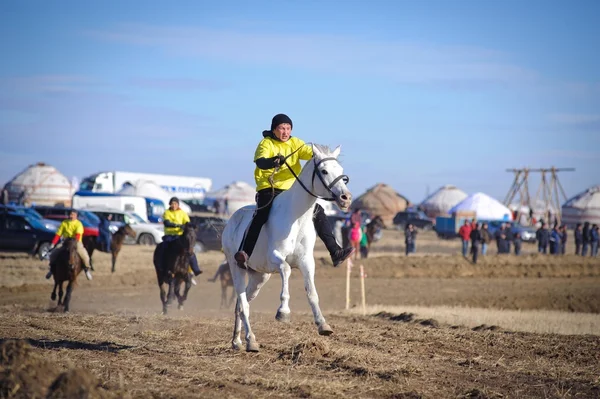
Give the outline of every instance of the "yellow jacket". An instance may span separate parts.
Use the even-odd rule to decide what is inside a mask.
[[[298,149],[286,162],[298,176],[301,170],[300,160],[308,160],[312,158],[313,154],[312,147],[306,144],[300,139],[292,136],[288,141],[282,142],[271,137],[266,137],[259,143],[255,152],[254,161],[261,158],[271,158],[278,155],[288,156]],[[290,188],[296,179],[287,167],[283,165],[273,178],[274,188],[282,190],[286,190]],[[261,169],[256,167],[254,172],[257,191],[267,188],[272,188],[268,180],[274,169]]]
[[[182,225],[190,222],[190,219],[186,212],[180,209],[176,211],[170,210],[172,209],[167,209],[163,215],[163,221],[169,221],[173,223]],[[165,227],[164,231],[165,235],[183,235],[183,229],[179,227]]]
[[[82,237],[84,232],[84,228],[80,220],[76,220],[67,219],[63,220],[55,234],[58,236],[65,238],[76,238],[80,241],[82,241]]]

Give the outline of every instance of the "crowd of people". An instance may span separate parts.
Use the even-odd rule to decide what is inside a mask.
[[[458,233],[462,242],[462,256],[467,257],[470,253],[475,264],[479,255],[486,255],[490,245],[495,239],[498,254],[510,254],[512,245],[515,255],[521,255],[522,239],[519,232],[513,232],[509,223],[502,223],[499,229],[492,236],[487,223],[478,223],[474,220],[465,220]],[[542,219],[540,228],[536,232],[536,240],[539,254],[565,255],[568,239],[567,226],[555,223],[551,231],[547,224]],[[575,255],[587,256],[589,250],[589,255],[595,258],[598,254],[599,232],[599,225],[587,223],[577,225],[574,231]]]

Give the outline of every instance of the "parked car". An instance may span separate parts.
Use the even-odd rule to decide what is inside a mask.
[[[164,227],[162,224],[152,223],[148,223],[140,216],[134,213],[108,208],[86,208],[85,211],[92,213],[98,217],[106,217],[111,214],[112,216],[111,226],[121,226],[124,224],[129,224],[132,229],[136,232],[136,239],[126,236],[124,243],[129,244],[152,245],[162,242],[162,238],[164,234]]]
[[[45,218],[61,222],[69,217],[70,212],[75,208],[58,206],[54,207],[50,206],[41,206],[37,205],[31,207]],[[78,219],[82,222],[84,229],[84,236],[98,236],[99,232],[98,227],[100,223],[100,219],[92,213],[84,210],[75,209],[78,213]]]
[[[41,260],[51,247],[51,242],[55,235],[55,231],[46,228],[40,219],[23,214],[4,213],[0,213],[0,249],[4,251],[19,252],[26,252],[32,255],[37,255]]]
[[[510,230],[513,235],[518,232],[524,242],[535,243],[536,241],[536,232],[535,227],[523,226],[516,222],[508,221],[497,221],[477,220],[478,223],[488,223],[488,230],[493,237],[498,230],[499,230],[502,223],[507,223],[511,225]]]
[[[433,221],[427,217],[425,213],[421,211],[401,211],[394,216],[393,223],[399,230],[404,230],[407,224],[410,223],[416,227],[425,230],[429,230],[433,229]]]
[[[213,217],[201,218],[196,217],[191,219],[191,222],[196,225],[197,229],[195,252],[204,252],[210,250],[221,250],[222,246],[221,241],[223,231],[227,223],[227,220]]]
[[[36,211],[33,208],[15,205],[0,205],[0,212],[6,213],[10,213],[20,215],[27,215],[33,218],[41,221],[47,229],[55,231],[59,228],[60,222],[55,220],[47,219],[44,218]]]

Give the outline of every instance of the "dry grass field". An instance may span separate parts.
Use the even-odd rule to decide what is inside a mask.
[[[50,302],[51,283],[44,279],[46,264],[19,254],[0,254],[0,398],[85,397],[93,398],[269,397],[502,398],[600,398],[600,260],[573,256],[553,257],[536,255],[533,246],[526,246],[523,257],[490,255],[475,265],[459,256],[459,242],[438,240],[430,233],[420,234],[416,256],[404,257],[400,232],[387,230],[382,240],[373,247],[369,258],[354,263],[366,267],[366,315],[362,310],[357,266],[352,272],[351,309],[345,312],[345,267],[334,269],[320,246],[315,256],[317,261],[316,282],[323,312],[335,331],[331,337],[318,337],[304,292],[301,276],[294,270],[291,281],[292,322],[286,325],[273,319],[279,303],[280,281],[274,276],[251,305],[253,328],[262,351],[254,354],[230,350],[233,309],[220,309],[220,286],[209,281],[223,257],[218,251],[199,255],[199,262],[205,270],[184,308],[163,317],[151,259],[152,247],[126,246],[117,262],[117,272],[111,275],[108,255],[94,254],[96,269],[92,282],[81,276],[73,295],[71,312],[65,315]]]

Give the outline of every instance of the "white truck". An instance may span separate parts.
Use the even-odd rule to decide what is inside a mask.
[[[211,190],[212,182],[210,178],[167,175],[114,171],[110,172],[101,172],[84,178],[80,185],[80,191],[89,191],[99,193],[117,193],[127,184],[135,186],[137,181],[149,181],[153,182],[170,194],[184,201],[199,200],[203,200],[206,193]]]

